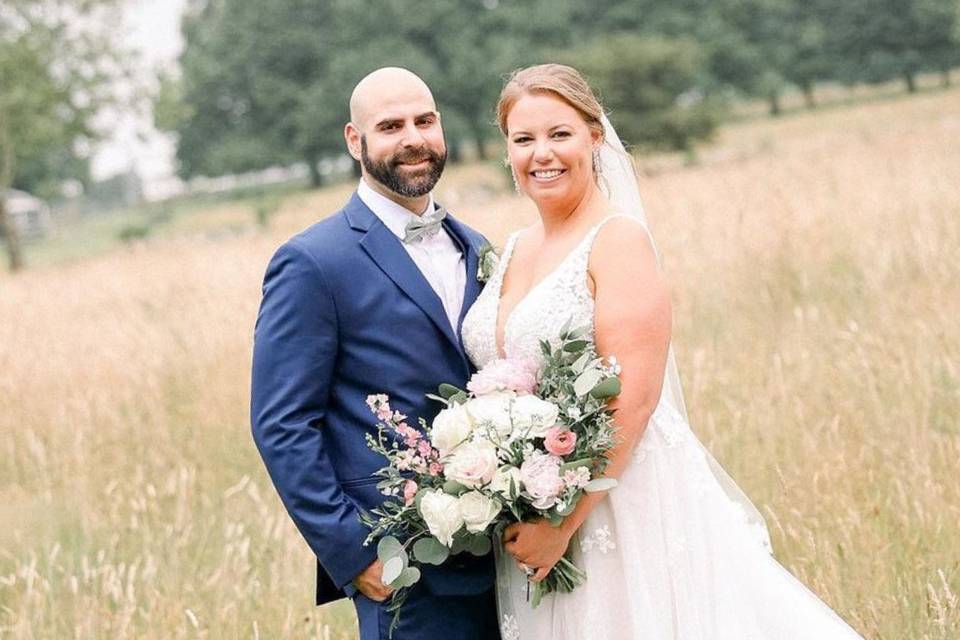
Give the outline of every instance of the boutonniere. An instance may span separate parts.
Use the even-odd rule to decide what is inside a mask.
[[[485,283],[494,275],[499,263],[500,257],[496,250],[490,243],[486,243],[480,250],[478,254],[478,263],[477,280],[481,283]]]

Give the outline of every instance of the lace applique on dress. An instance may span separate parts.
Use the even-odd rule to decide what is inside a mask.
[[[500,628],[502,640],[520,640],[520,632],[517,620],[513,615],[504,615],[502,618]]]
[[[570,322],[571,327],[588,327],[588,338],[593,339],[594,301],[587,284],[590,251],[597,234],[608,221],[625,215],[609,216],[589,230],[576,247],[545,277],[528,291],[524,297],[511,309],[503,324],[503,351],[506,356],[540,364],[543,358],[540,340],[556,342],[565,323]],[[496,333],[504,275],[508,267],[520,233],[516,232],[509,237],[495,273],[468,313],[463,324],[463,341],[465,349],[476,367],[481,368],[499,356]]]
[[[595,550],[605,554],[609,551],[615,549],[616,545],[612,538],[612,535],[608,525],[604,525],[595,530],[589,535],[581,539],[580,544],[582,553],[588,553]]]

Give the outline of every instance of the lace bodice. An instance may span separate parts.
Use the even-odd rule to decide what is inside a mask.
[[[533,287],[514,307],[504,322],[503,356],[520,359],[539,365],[542,360],[540,340],[556,342],[561,330],[569,320],[571,327],[589,327],[589,339],[593,337],[594,301],[587,284],[587,271],[590,251],[597,234],[606,222],[616,217],[629,217],[622,215],[608,217],[590,229],[577,246],[542,280]],[[478,369],[500,356],[496,336],[503,280],[520,233],[515,231],[508,239],[497,268],[464,320],[462,331],[464,346],[471,360]]]

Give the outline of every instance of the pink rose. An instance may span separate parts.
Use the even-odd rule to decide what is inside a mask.
[[[499,391],[511,391],[523,394],[533,393],[537,385],[535,367],[526,361],[518,359],[495,359],[473,375],[467,385],[467,390],[479,396]]]
[[[418,486],[416,482],[412,480],[407,480],[403,488],[404,502],[407,507],[412,504],[414,500],[416,494],[418,490]]]
[[[577,440],[577,435],[573,432],[560,426],[554,426],[547,431],[545,437],[545,447],[548,452],[556,456],[565,456],[574,451]]]
[[[443,465],[439,462],[431,462],[429,466],[429,470],[428,471],[430,475],[435,476],[440,476],[443,472]]]
[[[558,495],[564,490],[564,483],[559,473],[562,460],[558,457],[537,452],[523,462],[520,468],[520,475],[524,490],[535,500],[531,504],[538,509],[548,509],[554,505]]]

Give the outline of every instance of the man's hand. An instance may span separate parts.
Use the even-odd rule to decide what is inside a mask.
[[[383,602],[392,594],[393,590],[389,587],[383,584],[382,579],[383,564],[377,558],[362,572],[352,581],[353,585],[366,597],[376,602]]]

